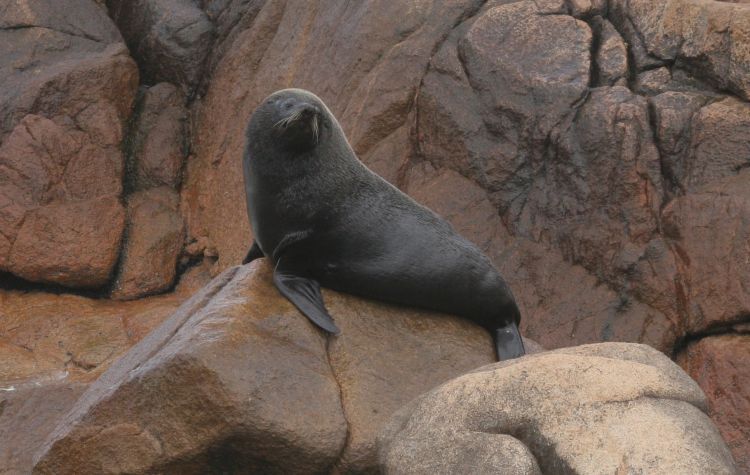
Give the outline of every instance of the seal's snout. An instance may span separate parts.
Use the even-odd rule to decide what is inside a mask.
[[[320,114],[320,111],[318,107],[312,104],[306,103],[302,103],[297,107],[300,113],[303,118],[311,118]]]

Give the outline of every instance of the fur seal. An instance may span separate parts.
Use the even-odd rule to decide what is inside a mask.
[[[456,233],[446,221],[399,190],[371,171],[358,160],[335,117],[317,96],[302,89],[284,89],[271,94],[254,111],[247,127],[243,167],[248,214],[256,238],[242,263],[264,256],[270,257],[274,266],[274,282],[279,291],[316,325],[333,334],[340,332],[324,305],[319,286],[368,298],[458,315],[478,323],[492,333],[499,360],[513,358],[525,354],[518,328],[520,314],[511,291],[491,262],[477,247]]]

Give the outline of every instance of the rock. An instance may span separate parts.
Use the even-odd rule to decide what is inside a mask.
[[[522,211],[515,225],[516,232],[531,239],[555,243],[566,259],[582,266],[618,290],[634,284],[626,280],[644,279],[653,273],[645,269],[645,278],[639,269],[645,262],[672,258],[668,253],[646,252],[650,246],[658,246],[657,224],[663,191],[659,155],[650,130],[648,104],[645,98],[635,95],[625,87],[595,88],[578,112],[576,119],[561,131],[555,158],[544,165],[524,201]],[[664,267],[665,274],[655,274],[654,281],[638,282],[648,288],[672,287],[668,264],[657,264]]]
[[[214,29],[209,19],[196,3],[190,0],[168,0],[164,1],[140,0],[133,2],[118,0],[106,0],[110,14],[122,33],[140,68],[145,83],[151,85],[164,81],[180,85],[187,91],[192,92],[200,79],[207,54],[211,49]]]
[[[648,70],[638,74],[635,85],[635,88],[638,93],[644,95],[656,95],[666,91],[672,79],[670,70],[665,67],[649,70]]]
[[[2,7],[0,41],[7,46],[0,54],[0,79],[3,83],[0,99],[0,260],[0,269],[30,280],[74,287],[99,287],[107,282],[115,262],[122,230],[122,211],[116,200],[122,190],[123,159],[120,150],[124,124],[129,115],[137,83],[137,71],[116,29],[101,7],[87,0],[74,0],[65,4],[48,0],[34,0]]]
[[[96,288],[105,284],[109,279],[119,254],[120,241],[124,227],[124,210],[116,198],[108,197],[92,200],[50,205],[27,212],[10,253],[8,268],[15,274],[29,281],[62,284],[67,286]]]
[[[592,20],[592,25],[596,28],[598,37],[598,47],[595,57],[595,61],[597,76],[597,86],[603,86],[626,85],[628,77],[628,67],[627,48],[621,36],[610,22],[596,15]]]
[[[746,473],[750,471],[750,388],[747,383],[750,379],[750,334],[726,334],[706,337],[689,344],[677,357],[678,362],[688,374],[696,380],[706,394],[708,402],[708,412],[731,450],[740,469]]]
[[[176,87],[168,83],[159,83],[144,92],[137,105],[134,121],[135,125],[129,143],[129,178],[132,182],[132,189],[143,190],[152,187],[165,185],[175,189],[181,184],[181,175],[185,154],[187,112],[184,105],[184,96]]]
[[[710,98],[694,93],[669,91],[648,99],[654,117],[656,142],[659,149],[667,189],[673,195],[684,191],[686,176],[687,155],[690,148],[690,128],[695,114]]]
[[[0,290],[0,384],[22,386],[28,382],[57,380],[63,378],[76,381],[92,381],[113,361],[172,313],[187,296],[181,288],[176,292],[167,296],[139,300],[132,302],[121,302],[64,294],[56,294],[37,291],[29,292]]]
[[[638,44],[638,52],[634,51],[637,67],[641,70],[648,65],[642,58],[649,57],[656,58],[656,62],[673,62],[706,79],[719,89],[728,89],[747,100],[750,96],[750,49],[742,46],[738,48],[731,45],[746,45],[750,34],[750,9],[733,3],[698,0],[616,0],[610,3],[610,17],[619,31],[624,32],[626,42]]]
[[[494,358],[490,337],[484,330],[464,320],[366,301],[324,290],[326,304],[342,329],[342,335],[330,341],[277,292],[271,282],[271,269],[263,259],[248,266],[228,269],[107,370],[86,392],[49,438],[46,447],[37,454],[35,473],[106,473],[150,471],[195,472],[256,468],[266,472],[305,473],[329,470],[335,465],[342,471],[376,469],[374,438],[391,413],[422,392]]]
[[[112,297],[118,299],[133,299],[161,292],[170,288],[175,280],[177,263],[184,240],[184,228],[179,209],[179,197],[176,192],[166,187],[160,187],[132,194],[128,198],[128,229],[118,276],[115,278]]]
[[[535,155],[553,128],[587,93],[589,80],[591,31],[585,23],[564,15],[547,15],[540,13],[533,1],[522,1],[487,9],[457,29],[438,51],[424,79],[418,100],[419,147],[425,158],[435,165],[461,170],[490,192],[503,214],[514,205],[514,199],[528,190]]]
[[[566,261],[560,253],[523,237],[514,237],[509,234],[484,190],[469,180],[450,170],[436,170],[428,166],[414,168],[410,171],[407,189],[410,195],[440,214],[491,257],[513,290],[522,312],[521,326],[523,334],[539,342],[546,348],[558,348],[570,342],[578,344],[612,340],[645,342],[664,351],[670,351],[677,337],[675,323],[659,312],[602,285],[582,267]],[[583,291],[587,297],[580,298]]]
[[[685,189],[694,190],[702,185],[718,181],[723,178],[736,175],[738,171],[750,167],[750,104],[733,98],[725,98],[702,108],[692,121],[690,152],[685,165]]]
[[[23,386],[2,384],[0,394],[0,438],[3,442],[0,446],[0,472],[9,475],[30,473],[33,453],[43,444],[46,437],[88,386],[84,383],[52,382],[43,384],[30,384]]]
[[[703,188],[699,191],[673,200],[664,210],[663,215],[665,233],[670,237],[684,280],[680,285],[681,299],[687,303],[683,311],[684,323],[690,333],[701,333],[715,326],[734,321],[750,312],[750,291],[744,283],[750,281],[750,262],[747,258],[750,239],[750,189],[747,185],[750,178],[750,170],[745,170],[737,175]]]
[[[528,474],[555,473],[739,473],[726,446],[712,422],[705,414],[705,398],[698,385],[664,355],[644,345],[609,343],[562,349],[487,366],[448,382],[413,401],[395,415],[378,440],[380,468],[383,473],[519,473]]]

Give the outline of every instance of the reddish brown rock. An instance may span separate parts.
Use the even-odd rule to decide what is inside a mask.
[[[655,123],[654,130],[665,177],[665,185],[671,194],[681,193],[685,187],[687,156],[690,150],[690,127],[694,116],[709,99],[706,95],[693,93],[669,91],[649,99]]]
[[[128,197],[127,221],[128,225],[118,274],[115,279],[112,297],[118,299],[133,299],[164,291],[171,287],[175,279],[177,262],[184,240],[184,228],[179,209],[179,195],[166,186],[134,193]]]
[[[708,401],[708,413],[717,425],[724,439],[730,448],[741,470],[750,473],[750,334],[728,334],[706,337],[691,343],[678,355],[677,361],[698,383],[706,394]]]
[[[122,189],[123,158],[120,149],[124,124],[130,113],[138,75],[118,32],[101,7],[88,0],[74,0],[64,5],[48,0],[35,0],[27,2],[13,2],[3,9],[0,41],[7,46],[0,54],[0,80],[3,84],[0,100],[0,251],[0,269],[37,282],[53,283],[74,287],[97,287],[106,284],[113,269],[123,228],[121,207],[116,201]]]
[[[43,381],[65,377],[78,381],[89,381],[96,378],[115,359],[143,337],[149,330],[160,323],[188,296],[182,291],[166,296],[130,302],[121,302],[83,297],[66,294],[59,295],[42,292],[0,291],[0,382],[11,384],[33,380]]]
[[[145,90],[136,107],[135,125],[129,144],[129,166],[131,175],[127,178],[132,182],[133,189],[141,190],[156,186],[165,185],[176,189],[181,181],[181,175],[185,154],[187,112],[184,105],[184,94],[174,86],[168,83],[160,83]]]
[[[691,334],[701,333],[712,327],[737,320],[740,316],[750,314],[750,288],[746,285],[750,280],[750,261],[747,257],[750,253],[750,202],[750,170],[744,170],[739,174],[672,201],[664,210],[664,227],[677,256],[684,282],[680,286],[681,297],[686,303],[683,313],[684,324]]]
[[[692,121],[690,152],[685,164],[685,189],[694,190],[702,185],[718,181],[725,177],[733,176],[741,169],[750,167],[750,104],[733,98],[725,98],[702,108]]]
[[[26,215],[11,250],[8,268],[15,274],[30,281],[61,284],[74,287],[99,287],[108,281],[118,257],[124,224],[124,210],[118,199],[113,197],[92,200],[50,205],[30,211]]]

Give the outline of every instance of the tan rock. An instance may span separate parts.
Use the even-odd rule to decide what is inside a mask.
[[[175,279],[177,262],[184,240],[184,229],[182,219],[179,213],[179,195],[167,187],[160,187],[132,194],[128,198],[128,207],[127,216],[128,226],[118,275],[115,279],[112,297],[118,299],[133,299],[164,291],[171,287]]]
[[[730,453],[710,419],[704,414],[705,398],[699,387],[664,355],[644,345],[609,343],[556,350],[484,367],[446,383],[415,400],[396,414],[378,441],[380,468],[385,473],[665,473],[714,473],[739,474]]]
[[[750,334],[727,334],[725,335],[709,336],[688,344],[677,357],[678,362],[688,374],[696,380],[706,394],[708,402],[708,414],[717,426],[727,444],[731,450],[740,469],[746,472],[750,471]]]

